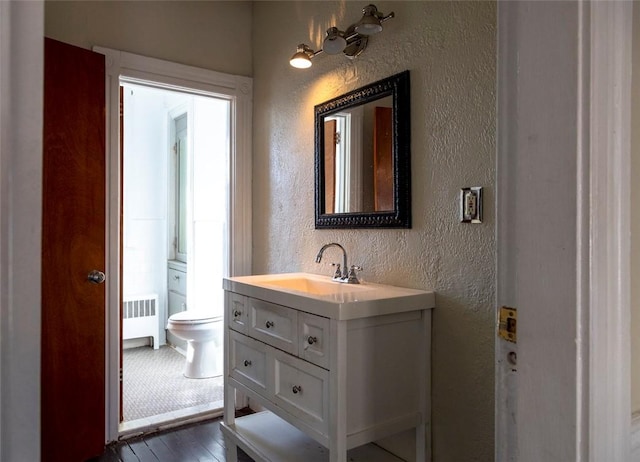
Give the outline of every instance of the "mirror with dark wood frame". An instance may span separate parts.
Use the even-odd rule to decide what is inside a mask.
[[[410,90],[409,71],[405,71],[315,106],[315,228],[411,228],[410,146]]]

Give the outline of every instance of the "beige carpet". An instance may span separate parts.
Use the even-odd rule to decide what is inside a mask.
[[[156,350],[150,347],[142,347],[124,350],[123,355],[123,403],[124,421],[130,421],[222,400],[223,396],[223,376],[206,379],[188,379],[182,375],[185,359],[182,355],[169,346],[163,346]]]

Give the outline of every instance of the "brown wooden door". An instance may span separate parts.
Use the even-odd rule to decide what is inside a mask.
[[[375,174],[374,178],[375,204],[375,211],[387,211],[394,210],[394,197],[393,189],[394,181],[393,164],[392,109],[385,107],[375,107],[374,130],[374,166]]]
[[[103,55],[45,38],[43,186],[41,400],[41,452],[43,461],[83,461],[102,452],[105,444],[105,285],[88,282],[88,274],[93,270],[105,271],[105,68]]]

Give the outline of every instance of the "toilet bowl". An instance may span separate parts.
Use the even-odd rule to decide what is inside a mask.
[[[167,324],[167,328],[172,334],[181,339],[187,341],[187,353],[183,375],[188,378],[207,378],[222,375],[222,356],[221,352],[223,333],[223,316],[214,316],[209,313],[195,310],[188,310],[171,315]]]

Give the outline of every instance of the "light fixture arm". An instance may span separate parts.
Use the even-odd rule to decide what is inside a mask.
[[[376,5],[371,4],[363,8],[363,16],[371,15],[377,18],[381,23],[387,21],[387,20],[395,17],[394,12],[391,12],[386,16],[382,13],[378,11]]]
[[[395,13],[392,11],[387,15],[380,18],[380,22],[383,23],[390,19],[395,18]]]

